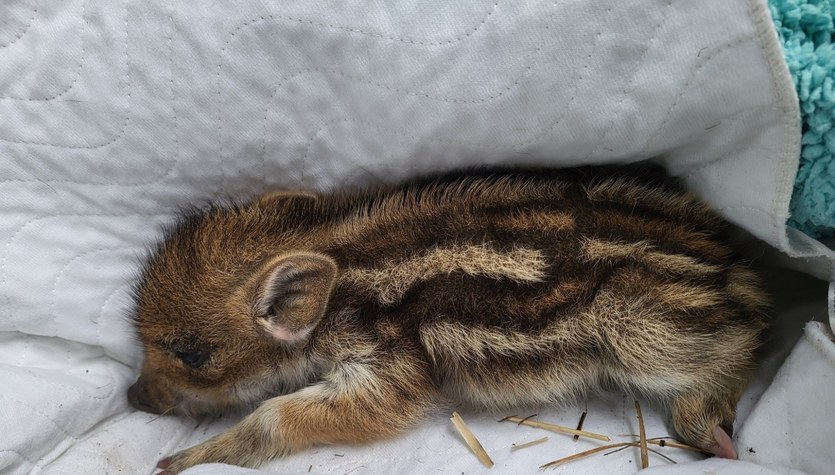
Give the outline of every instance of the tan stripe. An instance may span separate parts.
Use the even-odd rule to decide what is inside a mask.
[[[719,266],[702,263],[698,259],[688,256],[653,251],[646,254],[644,258],[644,262],[657,270],[675,273],[702,274],[707,274],[714,273],[719,271]]]
[[[391,304],[398,302],[407,291],[417,283],[442,275],[458,272],[473,276],[480,276],[498,280],[505,279],[517,282],[533,283],[542,281],[545,277],[546,261],[542,251],[523,248],[517,248],[508,252],[502,252],[492,249],[487,245],[472,245],[462,246],[457,245],[446,248],[435,248],[420,256],[400,262],[387,264],[383,269],[350,269],[343,273],[342,279],[367,288],[377,295],[380,303]]]
[[[588,334],[592,321],[578,316],[570,319],[559,319],[552,322],[536,334],[532,334],[509,330],[467,325],[457,322],[435,322],[423,326],[420,331],[421,342],[433,360],[441,360],[457,364],[477,361],[486,357],[498,355],[508,357],[530,356],[545,353],[553,357],[554,345],[557,344],[564,348],[575,346],[580,347],[587,347],[589,343]]]
[[[420,334],[422,343],[433,360],[441,359],[458,363],[483,359],[489,354],[496,354],[506,356],[517,356],[534,354],[542,350],[542,346],[550,340],[543,335],[528,335],[515,332],[505,332],[484,328],[468,326],[459,323],[449,322],[437,322],[422,328]]]
[[[647,242],[641,241],[634,243],[614,242],[588,238],[583,241],[583,250],[588,260],[609,262],[621,260],[630,257],[637,257],[645,254],[651,246]]]
[[[678,222],[668,219],[651,219],[633,215],[625,213],[606,213],[605,218],[606,224],[612,228],[632,231],[638,234],[665,241],[669,240],[690,251],[703,255],[712,260],[721,261],[727,259],[731,251],[730,247],[721,242],[710,231],[697,231],[691,222]]]
[[[583,250],[587,259],[593,261],[614,262],[626,259],[633,259],[661,272],[696,274],[700,275],[718,272],[720,267],[704,263],[693,257],[677,254],[670,254],[653,250],[653,246],[644,241],[632,243],[605,241],[587,238],[583,244]]]
[[[724,300],[723,296],[716,291],[705,287],[690,285],[679,283],[667,283],[658,285],[653,287],[653,291],[655,295],[661,303],[675,310],[700,309],[714,306],[719,304]]]
[[[728,279],[727,288],[732,297],[741,303],[755,309],[761,310],[769,306],[770,302],[765,292],[762,290],[760,280],[756,273],[746,268],[739,266],[734,266],[731,270]]]

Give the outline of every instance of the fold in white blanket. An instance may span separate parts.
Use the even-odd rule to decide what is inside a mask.
[[[128,321],[129,291],[139,257],[177,207],[221,196],[247,197],[275,186],[319,188],[401,178],[421,172],[485,163],[566,165],[637,160],[655,156],[721,213],[768,243],[798,258],[792,264],[820,277],[829,276],[832,251],[785,228],[800,138],[796,99],[763,0],[508,1],[498,0],[351,2],[292,0],[276,2],[41,0],[6,0],[0,4],[0,387],[0,471],[11,473],[151,473],[157,459],[221,429],[231,422],[155,417],[129,409],[124,391],[136,376],[140,353]],[[741,452],[750,462],[702,461],[675,466],[676,473],[773,473],[775,465],[822,472],[833,465],[831,412],[823,412],[834,391],[831,347],[823,326],[811,328],[753,411],[749,410],[769,381],[760,379],[737,442],[757,450]],[[361,447],[323,447],[267,466],[276,472],[347,473],[482,472],[443,414],[413,432],[393,441]],[[511,454],[509,446],[545,435],[534,430],[496,423],[493,415],[464,414],[496,462],[495,473],[534,471],[538,465],[593,445],[553,435],[548,443]],[[635,432],[630,402],[613,395],[591,401],[587,428],[614,435]],[[635,450],[584,460],[564,470],[615,473],[636,471]],[[539,417],[574,424],[580,408],[547,409]],[[190,473],[253,473],[232,466],[194,468]],[[650,435],[666,435],[663,418],[650,411]],[[662,458],[652,459],[657,471],[672,470]],[[805,434],[815,434],[819,443],[799,446]],[[669,453],[680,462],[699,457]]]

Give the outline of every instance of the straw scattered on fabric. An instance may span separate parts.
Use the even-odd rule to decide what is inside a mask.
[[[620,443],[610,444],[591,449],[558,459],[540,466],[541,469],[554,467],[579,459],[592,455],[596,453],[612,449],[633,445],[636,443],[634,442],[624,442]]]
[[[510,451],[514,451],[534,446],[545,442],[549,440],[548,436],[521,444],[512,444]]]
[[[677,464],[677,462],[671,458],[665,455],[659,451],[648,447],[648,451],[655,454],[673,464]],[[603,454],[603,456],[607,456],[624,450],[629,447],[620,447],[622,448],[615,449],[609,452]],[[635,442],[631,444],[634,446],[639,444],[639,442]],[[648,441],[649,443],[649,438]]]
[[[611,441],[609,437],[604,435],[572,428],[525,418],[525,420],[516,416],[509,416],[500,420],[500,422],[513,422],[528,426],[556,432],[580,436],[597,440],[606,441]]]
[[[576,430],[582,430],[583,425],[588,412],[586,408],[579,418],[578,426],[577,424]],[[575,434],[573,438],[576,442],[579,438],[579,435]]]
[[[668,447],[692,451],[711,456],[712,454],[703,450],[680,442],[670,436],[665,436],[663,437],[647,438],[647,443],[650,444],[657,445],[660,447]],[[621,434],[622,437],[641,437],[637,434]]]
[[[546,468],[555,467],[573,461],[590,456],[603,451],[614,449],[616,451],[628,447],[640,446],[640,441],[634,441],[630,442],[625,442],[610,444],[598,447],[555,460],[539,467]],[[646,439],[647,444],[656,445],[660,447],[667,447],[695,451],[702,453],[700,449],[677,442],[673,441],[667,441],[665,437],[659,437]],[[648,452],[651,451],[674,463],[677,462],[654,450],[648,448]]]
[[[453,412],[452,416],[450,419],[457,430],[472,451],[481,462],[484,465],[488,468],[492,468],[494,464],[492,460],[484,449],[481,444],[457,412]]]
[[[640,405],[636,399],[635,405],[639,426],[639,434],[641,464],[643,470],[649,467],[649,461],[647,445],[647,441],[644,422]]]

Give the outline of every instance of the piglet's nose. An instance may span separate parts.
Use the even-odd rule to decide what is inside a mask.
[[[154,405],[150,403],[146,393],[144,383],[141,377],[128,389],[128,402],[135,408],[147,412],[159,414],[160,412]]]

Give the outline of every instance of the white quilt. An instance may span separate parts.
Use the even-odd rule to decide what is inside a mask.
[[[572,165],[657,158],[721,213],[792,257],[790,265],[829,279],[834,255],[826,246],[784,228],[801,138],[797,102],[763,0],[455,0],[284,0],[280,1],[68,0],[1,0],[0,11],[0,471],[11,473],[152,473],[156,460],[226,427],[231,421],[158,418],[128,408],[125,393],[140,365],[140,351],[126,316],[131,307],[128,291],[144,249],[179,206],[225,196],[244,198],[277,186],[320,188],[401,178],[425,171],[488,163]],[[824,399],[835,394],[832,362],[807,348],[827,348],[826,327],[820,326],[803,354],[769,386],[770,376],[762,376],[742,402],[740,420],[750,414],[756,435],[742,427],[738,442],[744,462],[703,461],[679,465],[676,473],[782,473],[789,467],[812,472],[835,464],[833,451],[814,452],[801,442],[805,436],[833,440],[831,418],[801,417],[775,428],[775,408],[795,404],[794,377],[814,368],[812,380]],[[397,440],[361,447],[322,447],[263,468],[283,473],[480,473],[484,471],[442,415]],[[496,416],[463,413],[496,462],[495,473],[533,473],[540,464],[596,445],[551,433],[548,443],[513,453],[509,446],[547,435],[533,429],[495,422]],[[631,401],[613,396],[590,401],[587,429],[612,435],[636,432]],[[637,470],[635,449],[568,464],[557,472],[623,473]],[[539,418],[573,426],[582,408],[541,410]],[[662,416],[648,410],[650,436],[666,434]],[[191,473],[255,473],[227,466],[196,467]],[[665,449],[666,453],[682,463],[699,457]],[[653,456],[652,467],[669,468],[665,460]],[[780,438],[767,438],[768,430],[782,430]],[[826,298],[817,286],[811,298]],[[800,320],[820,316],[810,309]]]

